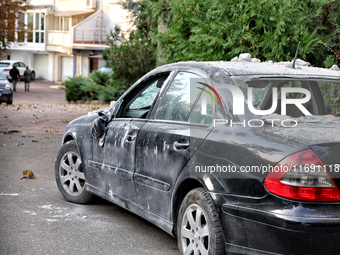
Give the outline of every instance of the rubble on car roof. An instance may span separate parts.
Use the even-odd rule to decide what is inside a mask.
[[[256,58],[252,58],[250,53],[243,53],[229,61],[190,61],[173,63],[158,67],[156,70],[171,67],[175,69],[180,66],[198,68],[208,71],[209,66],[225,70],[230,76],[246,76],[250,75],[255,76],[265,76],[270,77],[285,76],[289,77],[291,76],[305,78],[320,78],[325,77],[331,79],[340,79],[340,74],[339,67],[335,65],[330,69],[314,67],[311,67],[309,62],[300,59],[296,59],[296,70],[288,66],[293,62],[274,62],[271,60],[262,62]]]

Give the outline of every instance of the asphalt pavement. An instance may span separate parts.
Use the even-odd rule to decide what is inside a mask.
[[[97,199],[92,205],[79,205],[66,202],[59,192],[55,182],[54,171],[55,158],[60,147],[61,143],[63,127],[59,128],[61,132],[47,132],[43,126],[39,129],[31,129],[32,120],[28,118],[22,118],[20,114],[11,114],[15,110],[20,113],[25,107],[29,107],[24,114],[30,113],[37,121],[36,111],[42,111],[48,114],[49,109],[72,108],[65,100],[64,91],[52,89],[53,84],[42,81],[36,81],[32,84],[30,92],[20,91],[15,94],[14,105],[10,107],[1,105],[0,110],[0,217],[0,254],[38,255],[43,254],[53,255],[64,254],[164,254],[179,254],[175,239],[152,224],[128,211],[101,199]],[[60,119],[69,119],[75,116],[85,114],[92,106],[74,108],[70,111],[59,111]],[[36,175],[34,179],[22,178],[24,170],[30,170]],[[36,97],[33,101],[27,94],[35,90]],[[17,123],[18,119],[22,120],[15,130],[9,123]],[[68,121],[64,121],[58,125],[66,126]],[[48,102],[52,107],[46,106],[46,97]],[[44,88],[39,90],[38,83]],[[59,119],[58,115],[53,119]],[[46,118],[45,123],[50,119]]]

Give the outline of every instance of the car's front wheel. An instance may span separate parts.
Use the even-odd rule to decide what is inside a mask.
[[[13,101],[13,96],[9,97],[8,96],[7,104],[8,104],[12,105]]]
[[[88,203],[92,200],[93,195],[85,190],[85,186],[86,182],[82,160],[78,151],[75,141],[69,141],[62,146],[59,151],[57,155],[55,166],[55,171],[56,181],[59,189],[64,198],[68,201],[71,202],[83,204]]]
[[[224,245],[224,241],[219,221],[219,217],[209,193],[203,188],[198,188],[189,192],[184,199],[181,205],[179,212],[177,226],[177,238],[179,249],[182,254],[193,254],[210,255],[225,254]]]

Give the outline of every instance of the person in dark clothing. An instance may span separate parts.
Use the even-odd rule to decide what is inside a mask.
[[[20,74],[18,69],[16,68],[16,64],[14,64],[12,69],[10,71],[10,76],[12,77],[13,89],[15,92],[16,90],[16,86],[17,82],[20,78]]]
[[[26,69],[24,73],[25,79],[25,92],[26,90],[29,91],[31,80],[31,70],[30,72],[29,67],[27,64]]]

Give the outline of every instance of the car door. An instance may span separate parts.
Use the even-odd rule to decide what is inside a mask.
[[[211,99],[208,98],[208,112],[201,119],[197,118],[197,111],[200,112],[201,97],[202,91],[196,87],[204,87],[196,81],[202,81],[202,77],[195,73],[180,71],[172,82],[154,114],[154,118],[148,121],[141,129],[137,138],[136,151],[136,171],[134,177],[139,204],[145,209],[170,221],[171,213],[171,193],[178,175],[188,162],[190,157],[196,150],[204,139],[212,129],[211,125],[212,121],[212,109]],[[194,83],[192,88],[189,83]]]
[[[135,158],[136,142],[139,131],[148,120],[148,114],[152,108],[159,92],[161,85],[170,73],[166,73],[148,79],[140,84],[122,99],[116,116],[107,126],[107,131],[103,147],[99,145],[98,140],[94,140],[93,147],[93,160],[89,161],[90,171],[89,184],[105,192],[107,197],[116,203],[119,198],[138,204],[133,178],[136,160]]]
[[[25,64],[21,62],[17,62],[17,68],[19,71],[21,79],[22,78],[23,78],[25,70],[26,70],[26,68]]]

